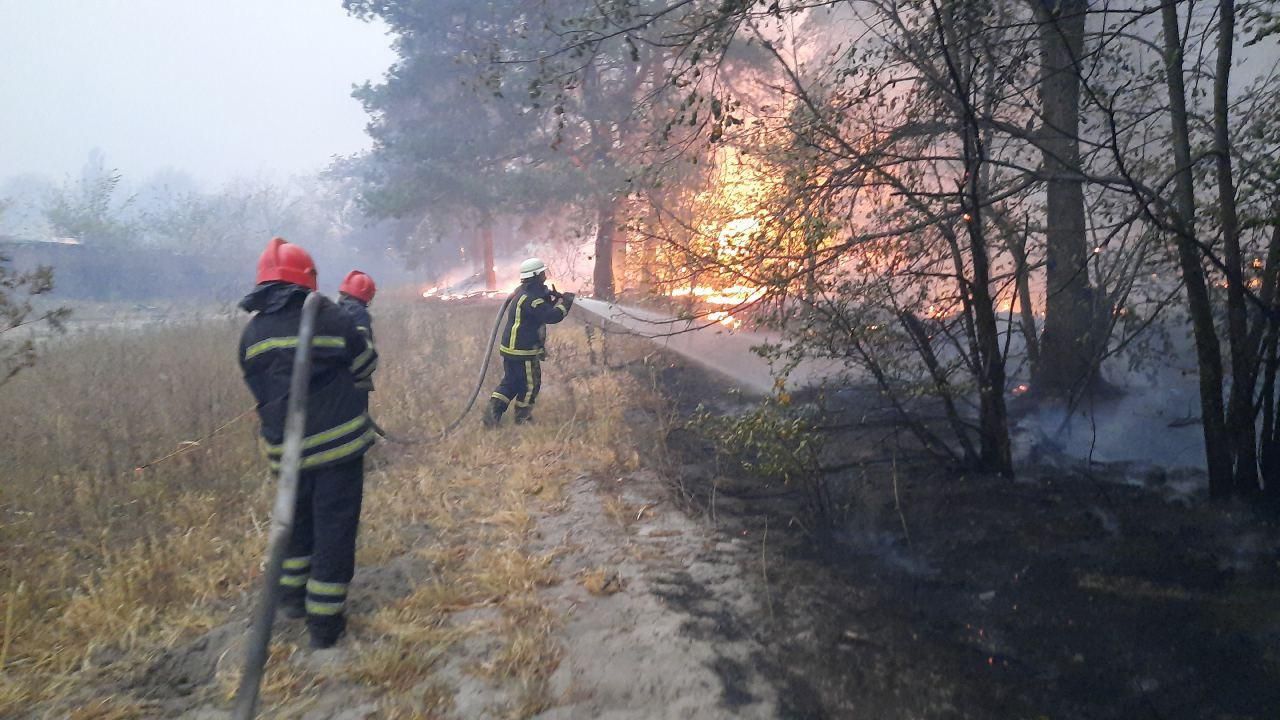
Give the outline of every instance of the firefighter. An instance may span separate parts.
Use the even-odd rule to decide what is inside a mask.
[[[363,490],[363,456],[376,439],[366,413],[367,395],[355,386],[372,375],[377,363],[376,349],[345,312],[323,297],[316,318],[309,394],[295,517],[281,576],[280,604],[287,617],[306,617],[312,648],[331,648],[344,631],[347,587],[354,573],[355,544]],[[289,388],[303,301],[317,286],[317,273],[311,257],[300,247],[274,237],[260,257],[257,268],[257,286],[239,305],[253,315],[242,334],[239,355],[244,377],[257,402],[263,440],[272,472],[279,472]]]
[[[360,332],[364,333],[369,342],[373,343],[372,321],[368,308],[376,294],[376,286],[370,275],[358,270],[352,270],[344,279],[339,289],[339,306],[349,314]],[[357,383],[357,388],[370,392],[374,389],[371,377]]]
[[[500,336],[500,353],[503,359],[504,375],[496,390],[491,394],[490,407],[484,418],[484,425],[495,428],[512,402],[515,406],[514,420],[518,425],[532,421],[532,409],[540,389],[541,379],[540,363],[545,354],[545,325],[561,322],[567,315],[575,299],[574,293],[560,293],[545,286],[547,267],[539,258],[529,258],[520,265],[521,285],[510,303],[507,319]]]

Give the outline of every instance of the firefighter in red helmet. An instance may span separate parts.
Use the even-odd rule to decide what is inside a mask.
[[[373,343],[372,319],[368,309],[376,293],[376,286],[371,276],[359,270],[352,270],[344,279],[339,289],[339,305],[353,320],[358,330],[364,333],[369,342]],[[357,384],[360,389],[368,391],[374,390],[371,377]]]
[[[316,320],[307,415],[294,523],[283,567],[279,599],[286,616],[306,618],[313,648],[330,648],[344,631],[347,588],[354,574],[355,544],[363,490],[363,456],[376,439],[367,414],[367,393],[357,388],[358,383],[371,377],[377,363],[377,353],[369,339],[337,304],[322,299]],[[239,358],[244,377],[257,402],[261,431],[272,473],[277,472],[283,451],[283,436],[290,381],[304,297],[317,288],[316,266],[305,249],[274,237],[259,259],[255,289],[241,301],[240,307],[253,314],[241,337]]]

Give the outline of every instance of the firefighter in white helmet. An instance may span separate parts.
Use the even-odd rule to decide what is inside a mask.
[[[496,427],[509,406],[515,404],[515,423],[520,424],[532,421],[532,408],[539,392],[541,381],[540,363],[545,353],[545,325],[561,322],[567,315],[575,299],[574,293],[560,293],[546,286],[546,265],[539,258],[529,258],[520,265],[521,286],[510,303],[506,321],[500,336],[500,351],[504,366],[504,376],[497,388],[491,395],[490,406],[484,418],[485,426]]]

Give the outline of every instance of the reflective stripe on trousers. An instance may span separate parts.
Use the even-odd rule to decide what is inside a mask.
[[[310,616],[325,617],[341,614],[345,608],[348,586],[354,574],[356,537],[362,500],[363,457],[350,461],[300,473],[294,523],[286,553],[287,558],[309,558],[309,572],[304,581],[307,611]]]
[[[540,388],[541,381],[540,362],[537,358],[515,358],[503,355],[502,359],[504,370],[503,378],[491,397],[507,403],[514,401],[516,407],[531,407],[536,401]]]

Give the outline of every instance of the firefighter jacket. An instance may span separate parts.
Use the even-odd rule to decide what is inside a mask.
[[[504,356],[516,358],[536,358],[542,354],[545,338],[545,325],[559,323],[568,314],[569,306],[564,298],[553,294],[543,283],[524,283],[512,301],[500,339],[500,353]]]
[[[372,320],[366,304],[348,295],[343,295],[337,303],[353,320],[358,330],[366,334],[371,342],[373,339]]]
[[[373,343],[372,319],[366,304],[351,296],[343,294],[337,305],[349,314],[355,324],[358,331],[362,332],[370,343]],[[374,391],[372,376],[356,382],[357,388],[368,392]]]
[[[356,327],[346,312],[324,297],[318,309],[312,345],[312,363],[302,464],[302,470],[320,468],[358,458],[372,445],[376,436],[366,412],[368,399],[367,393],[356,388],[356,382],[369,378],[378,364],[375,346]],[[238,354],[244,377],[256,400],[263,438],[272,471],[278,470],[283,450],[283,438],[290,382],[303,303],[308,290],[288,283],[268,283],[261,285],[241,301],[240,307],[254,314],[242,335]]]

